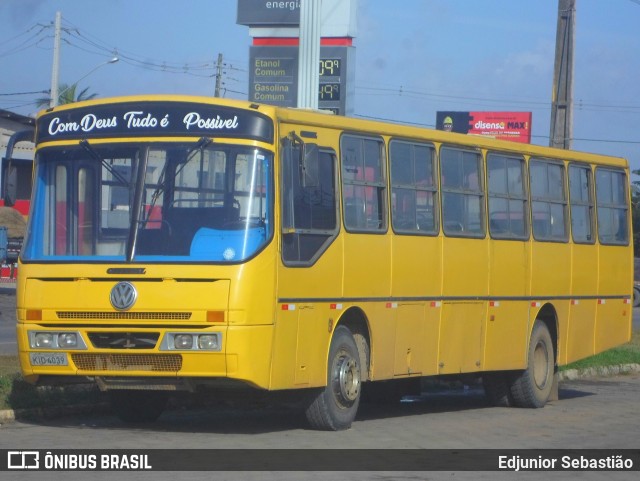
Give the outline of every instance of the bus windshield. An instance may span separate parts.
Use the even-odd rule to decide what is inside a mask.
[[[273,216],[272,170],[273,154],[255,147],[226,144],[212,144],[206,137],[197,142],[130,144],[90,144],[85,141],[73,147],[54,147],[43,149],[38,154],[34,185],[35,194],[23,257],[24,261],[46,260],[154,262],[242,262],[255,254],[271,239]]]

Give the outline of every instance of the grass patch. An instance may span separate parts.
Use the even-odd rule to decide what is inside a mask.
[[[12,409],[17,410],[22,409],[47,408],[79,404],[88,404],[101,402],[103,399],[96,386],[90,385],[54,386],[43,386],[37,387],[24,381],[20,372],[18,356],[0,356],[0,409]]]
[[[611,349],[590,357],[577,361],[566,366],[562,366],[559,370],[564,371],[574,369],[581,370],[591,368],[611,366],[626,364],[640,364],[640,332],[634,332],[632,339],[629,343]]]

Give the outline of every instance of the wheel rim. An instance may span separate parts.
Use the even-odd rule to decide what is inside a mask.
[[[534,351],[534,364],[533,375],[535,384],[539,389],[543,389],[546,386],[549,374],[549,355],[546,344],[543,342],[538,342]]]
[[[360,370],[356,359],[346,352],[341,352],[336,358],[334,365],[332,380],[332,386],[335,397],[339,404],[346,406],[352,405],[358,397],[361,383],[360,374]]]

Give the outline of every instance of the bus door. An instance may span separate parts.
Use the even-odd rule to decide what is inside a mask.
[[[295,385],[319,385],[325,382],[327,348],[332,332],[332,322],[337,322],[339,302],[330,302],[341,297],[342,277],[342,251],[337,239],[339,229],[336,156],[334,150],[323,146],[332,144],[319,132],[304,140],[293,132],[288,138],[283,140],[281,183],[281,214],[282,218],[281,241],[281,261],[278,274],[278,296],[280,303],[278,331],[276,335],[282,342],[289,343],[295,338],[295,359],[280,361],[294,367],[293,371],[284,364],[281,370],[289,371],[287,376],[293,376]]]

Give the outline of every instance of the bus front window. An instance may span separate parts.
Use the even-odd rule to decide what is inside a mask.
[[[272,237],[272,154],[256,148],[227,145],[178,143],[137,146],[92,145],[90,151],[86,148],[51,148],[40,152],[37,163],[34,203],[23,260],[75,260],[161,262],[165,261],[242,262],[257,253]]]

